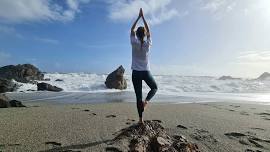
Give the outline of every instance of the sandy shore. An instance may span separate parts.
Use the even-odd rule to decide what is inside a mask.
[[[108,142],[115,137],[115,133],[120,130],[137,122],[137,113],[135,107],[135,103],[113,103],[91,104],[62,104],[40,103],[26,103],[27,108],[16,108],[0,109],[0,151],[63,151],[67,150],[74,151],[105,151]],[[270,151],[270,106],[246,104],[230,103],[176,104],[150,104],[145,113],[145,119],[152,120],[161,120],[163,125],[168,133],[172,135],[183,135],[192,142],[197,143],[202,151],[212,151],[227,152],[251,150]]]

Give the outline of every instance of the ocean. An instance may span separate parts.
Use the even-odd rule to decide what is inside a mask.
[[[242,102],[246,102],[258,104],[270,104],[270,80],[243,79],[227,80],[219,80],[218,77],[204,76],[189,76],[167,75],[153,75],[158,85],[158,90],[157,95],[153,100],[159,103],[166,102],[180,103],[201,102],[224,102],[229,101]],[[131,79],[131,75],[125,75],[128,85],[126,90],[107,89],[104,83],[106,79],[107,75],[103,74],[75,73],[48,73],[44,76],[51,81],[38,81],[41,82],[45,82],[62,88],[65,90],[59,93],[45,92],[40,92],[26,91],[29,90],[37,90],[36,85],[30,84],[18,83],[21,87],[14,93],[10,93],[12,97],[16,99],[19,98],[25,101],[31,102],[32,101],[44,101],[77,103],[98,102],[115,102],[120,101],[127,102],[131,102],[135,101],[135,96]],[[143,91],[144,97],[149,90],[147,85],[143,82]],[[54,81],[57,79],[60,79],[64,81]]]

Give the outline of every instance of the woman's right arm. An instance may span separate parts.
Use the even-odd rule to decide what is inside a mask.
[[[143,14],[142,12],[142,17],[146,30],[147,39],[148,38],[152,37],[151,36],[150,31],[148,24],[145,19]]]

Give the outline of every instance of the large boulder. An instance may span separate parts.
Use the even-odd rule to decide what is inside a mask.
[[[187,152],[199,152],[199,149],[197,145],[188,141],[184,136],[178,135],[171,136],[167,134],[165,130],[159,122],[155,121],[145,121],[143,125],[136,124],[131,126],[127,128],[122,129],[118,135],[109,143],[107,144],[111,145],[105,149],[108,151],[112,151],[131,152]]]
[[[21,82],[25,83],[29,82],[33,80],[43,80],[44,76],[40,70],[36,67],[30,64],[22,64],[17,65],[8,65],[0,68],[0,77],[8,79],[13,79],[19,82]]]
[[[124,79],[124,74],[125,70],[122,65],[120,66],[114,71],[107,76],[105,83],[106,87],[112,89],[112,88],[117,89],[118,89],[122,90],[127,88],[127,83],[125,77]]]
[[[19,101],[15,100],[11,100],[4,94],[0,94],[0,108],[16,107],[27,107],[25,106]]]
[[[37,86],[37,90],[40,91],[51,91],[58,92],[63,91],[63,89],[55,86],[53,86],[50,84],[42,82],[43,83],[38,83]]]
[[[0,78],[0,93],[11,92],[15,91],[18,87],[18,85],[17,85],[10,80],[2,78]]]
[[[266,72],[264,72],[264,73],[260,75],[257,79],[258,80],[270,80],[270,73]]]

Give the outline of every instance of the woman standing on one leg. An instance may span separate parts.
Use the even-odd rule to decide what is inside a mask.
[[[150,46],[152,45],[151,37],[149,27],[144,17],[142,9],[140,9],[140,12],[138,17],[134,23],[131,29],[130,37],[132,48],[132,67],[131,65],[132,73],[132,80],[136,96],[137,104],[137,108],[139,116],[139,123],[143,123],[143,112],[146,106],[150,100],[155,94],[157,90],[157,85],[153,77],[150,72],[149,59],[148,60]],[[143,79],[146,83],[151,89],[148,93],[146,98],[143,102],[142,95],[142,81]],[[134,31],[138,21],[141,17],[142,18],[144,23],[144,27],[141,27],[143,26],[137,28],[136,32]],[[147,40],[144,40],[145,36],[147,37]]]

